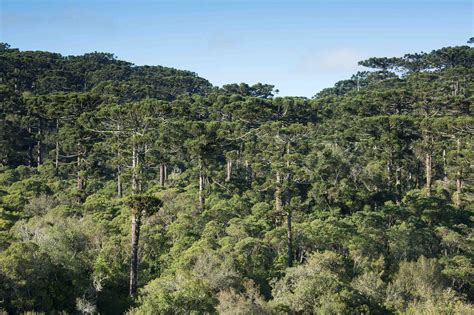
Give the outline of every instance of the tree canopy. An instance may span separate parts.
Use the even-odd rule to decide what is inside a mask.
[[[368,69],[317,93],[313,98],[279,97],[274,85],[237,83],[216,87],[194,73],[160,66],[136,66],[107,53],[95,52],[76,57],[41,51],[23,51],[0,44],[0,310],[13,314],[25,312],[104,314],[214,314],[468,314],[474,312],[474,255],[472,222],[474,207],[473,153],[474,49],[469,46],[444,47],[430,52],[409,53],[399,57],[375,57],[359,62]]]

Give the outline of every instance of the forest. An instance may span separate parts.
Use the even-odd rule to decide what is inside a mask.
[[[466,45],[439,48],[430,52],[408,53],[400,57],[374,57],[359,62],[365,69],[311,97],[278,97],[278,90],[271,84],[234,83],[217,87],[195,73],[161,66],[137,66],[108,53],[95,52],[73,57],[45,51],[21,51],[4,43],[0,45],[0,314],[42,313],[47,314],[474,314],[474,287],[474,141],[474,49]]]

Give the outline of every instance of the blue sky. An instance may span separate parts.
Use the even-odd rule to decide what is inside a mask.
[[[445,46],[464,44],[473,34],[473,0],[332,0],[294,1],[246,0],[235,1],[219,0],[130,1],[94,0],[0,0],[0,40],[22,50],[47,50],[69,55],[97,51],[112,52],[119,58],[141,65],[161,65],[194,71],[217,85],[238,82],[275,84],[281,95],[311,96],[323,88],[331,86],[338,80],[345,79],[358,70],[357,61],[372,56],[395,56],[410,52],[427,51]]]

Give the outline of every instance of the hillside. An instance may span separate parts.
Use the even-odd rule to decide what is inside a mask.
[[[69,57],[49,52],[19,51],[3,43],[0,47],[0,309],[12,314],[30,311],[50,313],[153,314],[221,313],[226,314],[467,314],[474,311],[474,253],[472,221],[474,206],[473,158],[474,48],[467,46],[446,47],[427,53],[409,53],[402,57],[372,58],[359,62],[368,69],[317,93],[312,99],[297,97],[276,97],[273,84],[231,84],[218,88],[194,73],[160,66],[136,66],[104,52]]]

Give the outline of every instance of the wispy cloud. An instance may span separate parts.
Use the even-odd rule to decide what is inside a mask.
[[[335,74],[348,74],[356,72],[359,70],[358,62],[366,57],[362,52],[348,48],[337,48],[316,52],[308,52],[302,55],[297,61],[296,71],[304,75],[323,75],[328,73]]]
[[[209,35],[208,40],[208,46],[211,51],[231,50],[239,48],[243,44],[244,40],[241,36],[237,36],[233,34],[229,34],[222,32],[214,32]]]

